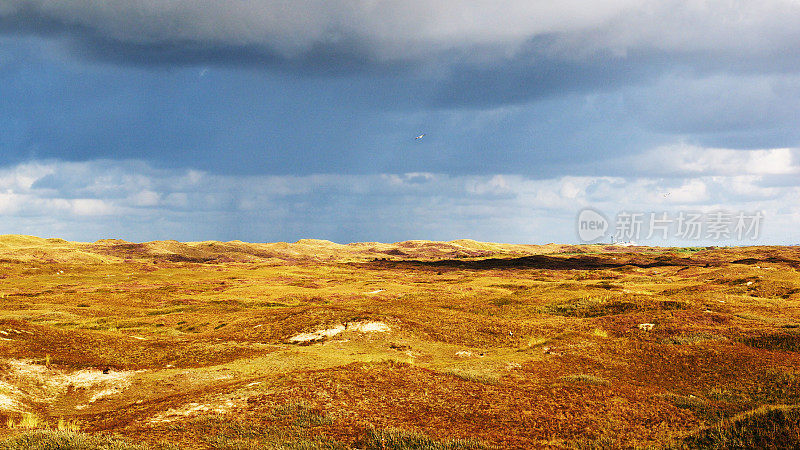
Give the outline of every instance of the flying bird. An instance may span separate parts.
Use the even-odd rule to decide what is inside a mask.
[[[421,134],[415,137],[415,140],[419,140],[423,138],[425,136],[424,132],[423,134]]]

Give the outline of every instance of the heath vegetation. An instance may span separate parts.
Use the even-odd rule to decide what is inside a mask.
[[[131,243],[117,240],[79,243],[25,236],[0,236],[0,449],[45,448],[171,449],[180,448],[406,448],[410,449],[517,448],[798,448],[800,441],[800,248],[792,247],[692,248],[493,244],[470,241],[341,244],[307,239],[296,243],[174,242]]]

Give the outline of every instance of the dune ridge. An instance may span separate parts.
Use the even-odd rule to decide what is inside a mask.
[[[326,240],[314,239],[301,239],[295,242],[250,243],[237,240],[225,242],[210,241],[181,242],[174,240],[163,240],[138,243],[117,239],[103,239],[92,242],[76,242],[60,239],[21,235],[0,235],[0,257],[6,260],[19,261],[39,261],[73,263],[86,263],[159,260],[182,262],[221,262],[294,261],[304,260],[315,261],[365,261],[379,259],[395,260],[406,259],[429,260],[463,258],[514,257],[538,255],[552,253],[576,253],[597,251],[603,246],[547,244],[543,245],[490,243],[466,239],[447,241],[411,240],[392,243],[364,242],[341,244]]]

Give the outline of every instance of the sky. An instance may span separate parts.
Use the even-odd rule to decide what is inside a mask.
[[[796,0],[608,0],[604,1],[494,0],[71,0],[1,0],[0,5],[0,232],[87,241],[115,237],[137,242],[163,239],[271,242],[316,238],[341,242],[468,239],[518,243],[581,243],[579,213],[588,207],[604,217],[609,229],[598,241],[631,241],[655,245],[800,244],[800,3]],[[682,218],[699,213],[700,233],[688,233]],[[655,218],[665,219],[669,229],[651,233]],[[736,220],[748,219],[749,233],[736,233]]]

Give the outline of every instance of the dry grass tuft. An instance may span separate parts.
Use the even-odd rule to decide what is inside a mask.
[[[89,450],[93,449],[116,450],[147,450],[146,446],[132,443],[126,440],[117,438],[69,431],[55,430],[35,430],[26,432],[0,442],[0,450],[38,450],[61,449]]]
[[[37,429],[44,425],[41,421],[39,417],[35,414],[31,412],[24,412],[19,415],[17,421],[11,416],[7,417],[6,424],[9,429],[10,428]]]

